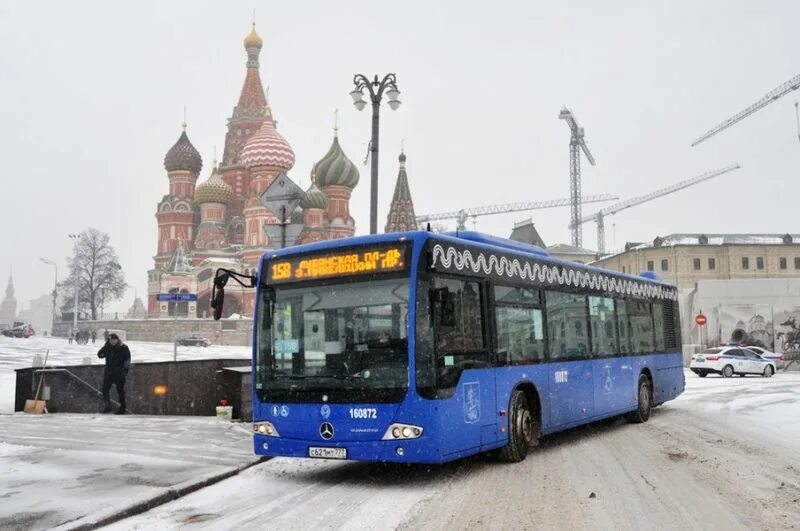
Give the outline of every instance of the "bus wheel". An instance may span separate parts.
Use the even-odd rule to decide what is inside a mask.
[[[506,462],[519,462],[524,460],[539,431],[538,426],[538,418],[534,419],[524,392],[516,389],[511,396],[509,411],[509,444],[499,451],[499,459]]]
[[[634,423],[641,423],[645,422],[649,419],[652,407],[652,395],[650,382],[647,376],[643,374],[639,377],[638,392],[638,406],[636,410],[627,415],[627,421]]]

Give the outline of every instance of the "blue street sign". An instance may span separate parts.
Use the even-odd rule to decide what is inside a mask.
[[[162,302],[193,302],[197,301],[197,295],[188,293],[160,293],[156,295],[157,301]]]

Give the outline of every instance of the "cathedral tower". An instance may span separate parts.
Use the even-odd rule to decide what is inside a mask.
[[[416,218],[405,166],[406,160],[406,155],[402,151],[399,157],[399,172],[385,228],[385,233],[394,232],[412,231],[418,229]]]
[[[169,193],[163,197],[158,207],[156,216],[159,228],[157,253],[155,260],[157,269],[165,264],[175,250],[179,239],[191,243],[194,239],[195,215],[193,201],[195,184],[202,168],[202,160],[199,153],[191,143],[186,133],[185,123],[184,128],[178,140],[167,153],[164,160],[164,166],[167,172],[169,180]]]

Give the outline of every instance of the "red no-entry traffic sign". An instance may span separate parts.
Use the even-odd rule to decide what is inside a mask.
[[[707,318],[705,314],[700,313],[695,317],[695,321],[698,326],[705,326],[707,323]]]

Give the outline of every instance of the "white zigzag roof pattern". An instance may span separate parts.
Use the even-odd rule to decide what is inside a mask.
[[[276,166],[285,171],[291,170],[295,162],[295,155],[290,145],[274,127],[273,123],[267,118],[260,129],[248,141],[242,149],[241,162],[248,168],[263,165],[269,165]]]
[[[474,273],[494,274],[507,277],[533,281],[543,284],[569,286],[613,292],[638,297],[645,297],[677,300],[677,291],[664,286],[622,278],[595,272],[564,268],[558,266],[522,261],[492,254],[486,255],[482,252],[477,253],[477,258],[468,250],[459,250],[451,246],[445,247],[439,243],[433,246],[433,259],[434,265],[438,262],[445,268],[454,267],[460,271],[470,270]]]

